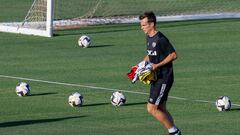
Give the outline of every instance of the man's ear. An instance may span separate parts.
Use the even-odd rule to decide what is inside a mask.
[[[151,27],[154,27],[154,22],[152,22],[150,23]]]

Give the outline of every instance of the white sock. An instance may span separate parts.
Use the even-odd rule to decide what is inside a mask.
[[[168,129],[168,132],[171,133],[176,132],[178,130],[176,126],[172,126],[174,127]]]

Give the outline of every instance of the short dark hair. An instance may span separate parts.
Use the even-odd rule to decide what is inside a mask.
[[[155,27],[156,23],[156,18],[155,14],[151,11],[147,11],[149,12],[144,12],[143,14],[139,16],[139,20],[141,20],[145,18],[148,18],[148,22],[153,22]]]

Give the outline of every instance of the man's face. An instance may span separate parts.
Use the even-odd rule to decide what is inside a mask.
[[[147,34],[151,31],[154,30],[154,23],[152,22],[148,22],[148,18],[143,18],[145,19],[140,20],[140,24],[141,28],[145,34]]]

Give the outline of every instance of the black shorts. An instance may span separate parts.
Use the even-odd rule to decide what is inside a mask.
[[[151,85],[150,90],[150,94],[148,102],[152,104],[159,105],[163,103],[165,101],[167,101],[168,95],[169,92],[172,86],[173,82],[173,78],[169,79],[165,79],[167,80],[162,79],[158,79],[158,80],[153,82]]]

